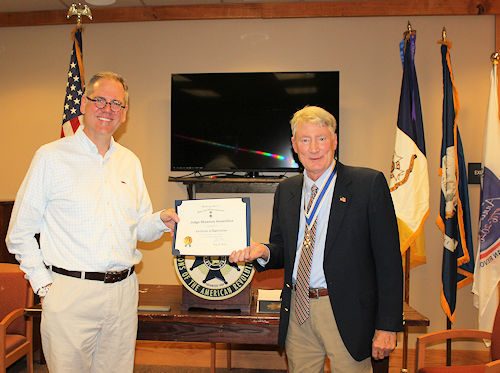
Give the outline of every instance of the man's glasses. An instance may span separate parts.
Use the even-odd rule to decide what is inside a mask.
[[[123,109],[126,107],[124,106],[123,106],[121,102],[117,101],[113,101],[109,102],[105,100],[105,99],[101,97],[97,97],[93,99],[87,96],[86,97],[88,100],[93,102],[97,108],[101,109],[105,109],[105,108],[108,104],[110,105],[110,109],[114,112],[118,112]]]

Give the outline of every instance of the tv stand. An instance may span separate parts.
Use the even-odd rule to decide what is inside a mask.
[[[285,178],[262,177],[252,176],[254,177],[237,177],[233,178],[225,177],[169,177],[168,182],[181,182],[187,187],[188,199],[196,199],[196,192],[205,193],[274,193],[279,182],[281,182]]]
[[[252,172],[247,172],[246,177],[249,178],[258,178],[259,176],[259,172],[257,171],[250,171]]]

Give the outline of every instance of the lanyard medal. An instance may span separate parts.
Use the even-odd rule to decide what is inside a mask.
[[[333,185],[332,180],[336,174],[337,166],[336,162],[335,166],[330,173],[327,179],[323,184],[321,188],[316,195],[312,203],[312,206],[308,213],[306,210],[305,212],[306,223],[307,227],[311,227],[316,219],[321,206],[324,200],[324,197],[329,190]],[[306,209],[304,205],[304,211]]]

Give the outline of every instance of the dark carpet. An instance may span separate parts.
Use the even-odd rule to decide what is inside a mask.
[[[139,365],[134,367],[134,373],[210,373],[210,368],[190,367],[153,366],[149,365]],[[230,370],[226,368],[216,368],[216,373],[283,373],[287,371],[283,370],[272,370],[250,369],[234,368]],[[23,358],[16,363],[8,368],[7,369],[7,373],[26,373],[26,363]],[[35,363],[34,366],[34,373],[48,373],[47,366]]]

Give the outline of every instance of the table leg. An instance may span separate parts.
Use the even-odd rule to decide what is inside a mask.
[[[231,354],[231,345],[229,342],[227,345],[227,369],[230,370],[232,369]]]
[[[381,360],[379,360],[371,359],[372,363],[373,373],[388,373],[389,371],[389,357],[387,357]]]
[[[403,333],[403,342],[402,367],[401,372],[403,373],[407,372],[408,349],[408,327],[405,323]]]
[[[216,365],[216,343],[211,343],[211,352],[210,367],[210,371],[211,373],[215,373]]]

